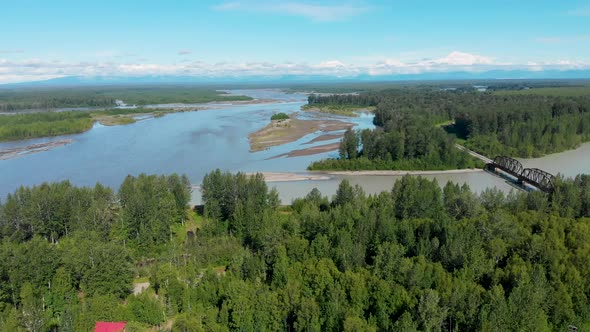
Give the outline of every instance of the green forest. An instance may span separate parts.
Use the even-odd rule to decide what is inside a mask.
[[[574,325],[581,332],[590,328],[590,176],[559,180],[552,194],[518,192],[507,195],[492,188],[475,195],[468,186],[449,183],[443,186],[419,177],[404,177],[388,192],[370,196],[343,180],[333,198],[325,197],[316,189],[288,206],[281,206],[276,191],[268,189],[261,174],[250,176],[215,171],[206,176],[202,185],[204,208],[193,211],[188,206],[190,195],[188,179],[183,176],[128,176],[116,192],[99,184],[94,187],[75,187],[67,181],[20,188],[0,204],[0,331],[89,331],[96,321],[128,321],[127,331],[163,330],[190,331],[563,331]],[[133,295],[134,282],[151,284],[142,294]]]
[[[473,167],[475,162],[463,152],[456,151],[455,144],[460,143],[470,149],[492,158],[497,155],[506,155],[514,157],[537,157],[574,148],[590,140],[590,96],[573,93],[549,94],[545,95],[537,93],[499,94],[495,92],[478,92],[467,89],[447,90],[439,88],[416,87],[374,91],[357,94],[321,96],[311,94],[308,99],[309,105],[363,105],[376,107],[374,122],[378,129],[346,133],[343,139],[339,159],[321,160],[310,165],[310,170],[321,170],[402,169],[406,170],[443,169]],[[576,91],[584,88],[565,88],[539,88],[544,91],[562,89]]]

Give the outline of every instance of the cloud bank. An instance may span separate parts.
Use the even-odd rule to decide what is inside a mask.
[[[336,59],[332,59],[315,63],[300,63],[290,62],[282,63],[260,62],[228,63],[208,63],[192,59],[189,53],[184,55],[185,61],[178,63],[157,63],[79,62],[54,61],[42,59],[33,59],[18,61],[12,61],[0,58],[0,83],[12,83],[41,80],[69,76],[85,76],[89,77],[104,76],[133,77],[155,75],[208,77],[207,78],[262,76],[269,77],[287,75],[326,75],[338,77],[352,77],[360,75],[370,75],[374,76],[407,74],[438,73],[462,71],[471,72],[482,72],[492,70],[527,70],[531,71],[554,70],[590,69],[590,63],[563,59],[552,61],[531,61],[521,64],[501,62],[491,57],[457,51],[453,51],[444,57],[411,61],[389,58],[371,62],[351,63]]]

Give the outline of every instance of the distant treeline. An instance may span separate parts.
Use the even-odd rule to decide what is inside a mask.
[[[0,112],[7,112],[23,110],[44,110],[60,108],[89,107],[111,107],[115,106],[115,101],[113,98],[103,97],[95,97],[77,96],[63,97],[39,96],[41,97],[20,101],[16,100],[12,101],[4,101],[0,98]]]
[[[347,105],[370,106],[375,106],[383,99],[377,94],[367,93],[362,95],[354,94],[343,94],[323,96],[321,95],[312,94],[308,96],[308,105]]]
[[[48,88],[6,89],[0,89],[0,112],[6,112],[33,109],[47,110],[59,108],[82,107],[102,107],[109,108],[115,106],[115,100],[121,100],[127,104],[143,105],[152,104],[179,103],[204,103],[214,101],[252,100],[252,98],[245,96],[237,96],[205,87],[178,85],[167,85],[161,86],[148,85],[144,86],[73,87],[69,88],[62,87]]]

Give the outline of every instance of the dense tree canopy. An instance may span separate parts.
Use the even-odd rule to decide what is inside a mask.
[[[147,330],[154,326],[172,326],[172,331],[273,331],[280,330],[341,331],[369,331],[526,330],[535,331],[566,330],[571,324],[581,331],[590,328],[590,176],[557,180],[555,193],[521,192],[507,195],[494,189],[475,194],[467,187],[449,183],[444,186],[422,178],[404,177],[388,192],[367,196],[362,189],[343,180],[333,198],[323,197],[317,188],[288,207],[280,207],[275,192],[268,189],[261,175],[229,174],[218,170],[207,175],[203,184],[205,218],[186,209],[189,195],[185,177],[146,176],[128,177],[116,192],[99,185],[92,188],[79,188],[65,182],[20,189],[0,204],[0,331],[70,331],[91,330],[97,320],[128,321],[130,330]],[[133,277],[138,282],[150,281],[150,289],[138,295],[130,295]]]

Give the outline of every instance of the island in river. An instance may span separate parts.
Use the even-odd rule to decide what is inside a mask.
[[[339,120],[323,119],[304,120],[296,118],[297,114],[293,114],[290,119],[282,120],[273,120],[265,127],[252,133],[248,136],[250,147],[250,151],[255,152],[265,150],[271,147],[285,144],[296,141],[309,134],[319,131],[325,133],[343,130],[353,127],[356,124]],[[330,149],[321,152],[332,151],[338,149],[339,144],[332,144]]]

